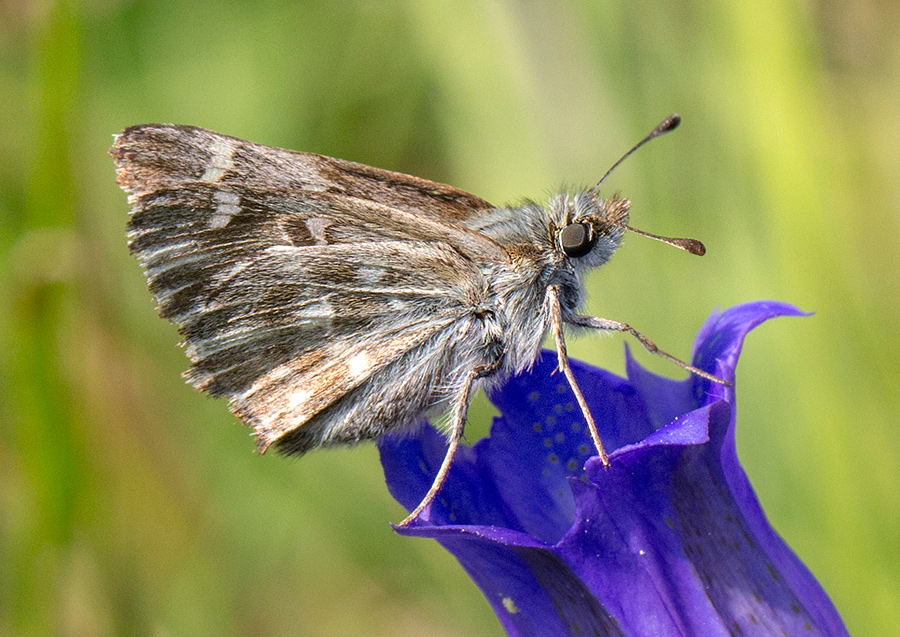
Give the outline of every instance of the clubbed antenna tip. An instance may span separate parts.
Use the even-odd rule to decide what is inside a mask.
[[[639,235],[662,242],[698,256],[702,256],[706,254],[706,249],[703,243],[698,240],[689,238],[672,238],[654,234],[636,229],[627,225],[622,225],[625,229]]]

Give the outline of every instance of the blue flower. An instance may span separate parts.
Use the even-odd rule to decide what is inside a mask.
[[[628,380],[573,360],[572,365],[610,454],[610,468],[604,469],[596,456],[581,415],[563,376],[556,372],[556,353],[544,352],[531,372],[512,379],[490,397],[503,414],[494,421],[490,437],[460,451],[440,495],[411,526],[396,531],[404,535],[434,538],[454,554],[486,596],[510,635],[847,635],[846,629],[830,600],[810,572],[770,526],[735,453],[735,390],[695,377],[677,382],[651,374],[627,356]],[[711,315],[696,339],[693,365],[732,381],[745,334],[771,317],[803,314],[791,305],[757,301]],[[444,437],[427,425],[414,438],[385,440],[379,445],[386,478],[393,497],[411,511],[430,486],[447,448]]]

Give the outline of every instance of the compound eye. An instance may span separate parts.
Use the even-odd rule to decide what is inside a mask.
[[[596,239],[592,235],[590,224],[584,223],[572,223],[563,228],[560,234],[560,243],[563,250],[566,255],[571,258],[579,258],[589,253],[594,245]]]

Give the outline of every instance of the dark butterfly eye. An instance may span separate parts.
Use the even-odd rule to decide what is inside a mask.
[[[572,223],[563,228],[560,234],[560,243],[563,250],[566,255],[571,258],[576,258],[581,257],[589,253],[593,247],[596,239],[592,235],[590,224],[584,223]]]

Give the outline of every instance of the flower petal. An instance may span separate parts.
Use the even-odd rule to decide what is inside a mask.
[[[461,450],[438,498],[412,526],[397,530],[401,534],[435,538],[454,554],[487,596],[509,634],[537,634],[847,634],[836,610],[811,574],[770,526],[737,459],[734,443],[735,417],[734,389],[695,377],[677,382],[646,372],[627,355],[629,381],[572,360],[572,366],[610,453],[611,466],[606,470],[595,456],[580,413],[562,374],[555,374],[555,353],[545,352],[530,372],[513,379],[491,396],[503,415],[494,421],[490,438]],[[732,381],[744,337],[753,327],[774,316],[803,314],[791,305],[760,301],[713,314],[701,330],[695,345],[694,365]],[[379,443],[388,483],[396,498],[411,510],[429,487],[447,447],[440,435],[427,426],[416,439]]]

